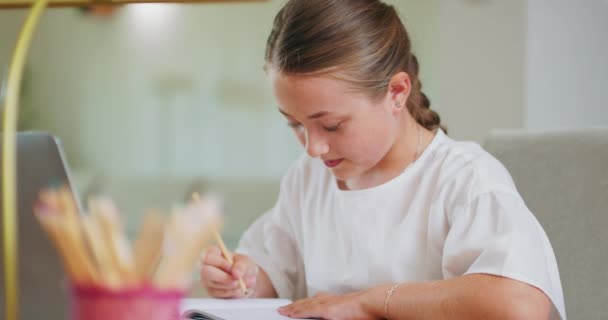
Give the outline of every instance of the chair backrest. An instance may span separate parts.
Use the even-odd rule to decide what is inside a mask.
[[[484,143],[484,147],[504,164],[511,174],[520,193],[547,233],[554,249],[558,263],[565,298],[566,310],[571,319],[606,319],[608,313],[608,128],[585,129],[535,132],[521,130],[495,131],[490,134]]]

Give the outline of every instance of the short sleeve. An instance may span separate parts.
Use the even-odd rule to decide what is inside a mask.
[[[248,255],[267,273],[279,297],[291,300],[306,296],[306,289],[302,259],[298,249],[289,210],[294,210],[287,205],[289,203],[283,187],[278,200],[274,207],[255,221],[244,234],[240,241],[237,252]]]
[[[531,285],[540,289],[549,297],[553,304],[551,319],[566,319],[562,290],[557,264],[550,242],[540,224],[526,206],[518,193],[495,191],[484,193],[475,197],[470,203],[455,210],[451,215],[450,228],[445,242],[442,263],[443,278],[448,279],[467,274],[482,273],[511,278]]]

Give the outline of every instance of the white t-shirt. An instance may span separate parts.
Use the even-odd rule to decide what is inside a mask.
[[[416,162],[398,176],[381,185],[363,190],[340,190],[334,177],[321,161],[304,155],[290,169],[282,181],[280,195],[275,207],[257,220],[244,234],[237,251],[251,256],[266,272],[280,297],[298,299],[323,291],[341,294],[388,283],[405,282],[420,282],[454,278],[465,274],[482,273],[512,278],[532,285],[546,293],[553,303],[552,319],[566,319],[562,289],[554,253],[544,230],[520,197],[509,174],[502,164],[476,144],[453,141],[439,129],[433,140]]]

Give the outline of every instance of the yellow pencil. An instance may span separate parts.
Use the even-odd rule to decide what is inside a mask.
[[[211,230],[214,238],[220,249],[223,255],[232,267],[234,262],[231,253],[227,249],[216,227],[214,225]],[[242,278],[239,278],[238,281],[241,289],[246,296],[247,294],[247,289],[244,282]],[[193,201],[196,202],[202,201],[200,196],[196,191],[192,196]]]

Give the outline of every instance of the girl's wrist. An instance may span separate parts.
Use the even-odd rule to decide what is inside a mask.
[[[373,318],[380,319],[385,319],[386,315],[384,310],[386,301],[387,293],[393,286],[393,284],[389,284],[387,285],[383,285],[371,288],[364,291],[361,297],[361,305],[363,309],[367,313],[373,316]]]

